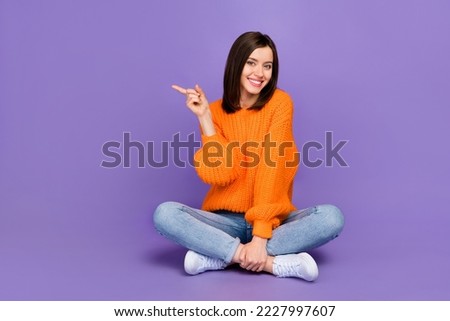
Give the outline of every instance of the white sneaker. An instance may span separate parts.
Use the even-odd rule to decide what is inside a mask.
[[[193,251],[189,250],[186,254],[184,262],[184,268],[186,272],[191,275],[195,275],[209,270],[217,270],[224,269],[227,265],[225,262],[219,259],[213,258],[197,253]]]
[[[317,264],[311,256],[307,252],[303,252],[298,254],[291,254],[275,256],[273,263],[273,273],[278,277],[296,277],[301,278],[307,281],[313,281],[317,279],[319,273]]]

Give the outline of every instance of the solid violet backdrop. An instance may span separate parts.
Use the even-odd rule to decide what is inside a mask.
[[[0,300],[450,300],[449,209],[450,154],[448,148],[450,109],[450,37],[450,2],[442,0],[338,1],[143,1],[72,1],[46,0],[38,1],[0,0]],[[200,83],[211,101],[221,97],[223,69],[228,50],[237,36],[252,29],[269,34],[277,44],[281,65],[279,87],[290,93],[295,103],[295,136],[299,146],[314,140],[324,144],[326,131],[333,131],[334,145],[340,140],[349,140],[340,153],[350,167],[301,167],[295,179],[294,203],[301,208],[327,202],[339,206],[346,215],[346,226],[340,238],[312,252],[321,267],[318,282],[310,283],[295,279],[278,279],[266,274],[251,274],[236,268],[189,277],[182,268],[185,250],[158,235],[152,225],[152,214],[157,204],[171,199],[199,207],[207,189],[190,166],[179,168],[171,162],[167,168],[137,167],[137,149],[132,150],[131,168],[102,169],[102,160],[112,161],[101,152],[104,142],[122,140],[123,132],[129,132],[133,141],[153,141],[158,148],[178,132],[183,140],[194,131],[198,140],[198,122],[184,105],[184,98],[169,87],[174,83],[190,87]],[[313,159],[325,157],[323,149],[310,155]]]

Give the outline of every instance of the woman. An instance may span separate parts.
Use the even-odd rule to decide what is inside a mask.
[[[174,85],[174,89],[186,96],[186,105],[198,118],[202,134],[202,146],[196,153],[194,158],[196,170],[200,178],[211,186],[200,210],[175,202],[166,202],[158,206],[154,214],[154,224],[160,234],[189,249],[185,257],[184,266],[187,273],[193,275],[210,270],[218,270],[232,264],[238,264],[244,269],[256,272],[265,271],[279,277],[297,277],[311,282],[318,277],[318,269],[314,259],[306,252],[336,238],[343,228],[344,219],[339,209],[331,205],[321,205],[298,211],[292,203],[292,191],[294,178],[299,162],[299,155],[293,138],[292,127],[293,105],[289,94],[277,88],[278,70],[278,57],[275,45],[269,36],[256,32],[246,32],[236,39],[230,50],[225,69],[223,98],[209,104],[203,90],[197,85],[190,90]]]

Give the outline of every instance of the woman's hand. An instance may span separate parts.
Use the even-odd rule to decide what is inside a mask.
[[[189,109],[196,115],[200,118],[203,117],[209,113],[209,104],[206,98],[205,94],[198,84],[197,86],[196,84],[195,89],[186,89],[176,85],[172,85],[172,88],[176,90],[180,93],[186,96],[186,104]]]
[[[240,253],[240,265],[242,268],[256,272],[261,272],[264,268],[266,261],[268,257],[266,247],[267,243],[267,239],[264,239],[257,236],[252,237],[252,241],[244,245]]]

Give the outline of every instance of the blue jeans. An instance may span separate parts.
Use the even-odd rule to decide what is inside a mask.
[[[155,211],[153,218],[155,227],[159,233],[184,247],[207,256],[220,259],[226,262],[230,263],[240,243],[244,244],[252,240],[252,226],[244,220],[244,213],[234,213],[227,211],[222,211],[209,212],[193,208],[177,202],[166,202],[159,205]],[[324,244],[337,237],[343,228],[344,220],[342,213],[338,208],[332,205],[319,205],[305,209],[293,211],[280,226],[273,230],[273,234],[267,243],[267,253],[271,256],[308,251]]]

